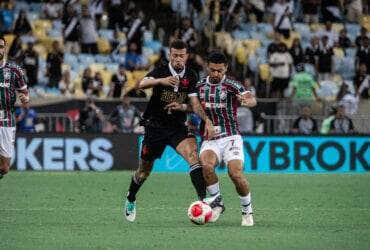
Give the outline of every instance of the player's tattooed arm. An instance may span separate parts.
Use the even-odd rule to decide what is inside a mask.
[[[194,113],[198,115],[205,123],[205,135],[204,133],[205,138],[211,139],[214,135],[214,129],[212,121],[207,117],[206,113],[202,107],[197,96],[193,96],[191,97],[190,98],[190,103],[192,107]]]
[[[252,107],[256,106],[257,102],[255,97],[254,96],[250,91],[246,91],[246,92],[240,95],[237,95],[237,97],[242,106],[251,107]]]

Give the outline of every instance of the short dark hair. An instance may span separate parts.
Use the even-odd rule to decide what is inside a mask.
[[[183,41],[179,39],[174,40],[172,43],[171,41],[170,48],[170,49],[174,48],[175,49],[186,49],[188,52],[188,47],[186,43]]]
[[[1,40],[5,41],[3,42],[6,43],[5,37],[1,34],[0,35],[0,40]]]
[[[227,58],[224,53],[223,53],[219,51],[213,51],[209,54],[208,59],[208,63],[223,64],[227,64]]]

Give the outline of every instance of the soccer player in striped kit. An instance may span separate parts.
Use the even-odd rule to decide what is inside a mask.
[[[207,184],[207,190],[210,195],[205,201],[209,203],[213,210],[212,222],[216,221],[225,208],[222,199],[218,178],[215,172],[215,167],[223,161],[227,165],[229,175],[235,186],[236,190],[240,197],[242,212],[242,226],[252,226],[254,225],[250,191],[249,185],[243,173],[244,157],[243,144],[243,140],[240,134],[237,118],[237,107],[241,104],[250,107],[256,106],[256,100],[252,93],[244,88],[240,83],[226,76],[227,68],[227,59],[225,55],[219,52],[213,52],[209,55],[208,62],[208,76],[199,82],[197,86],[197,90],[198,96],[203,107],[214,125],[214,136],[212,139],[206,138],[204,136],[200,151],[200,157],[203,167],[203,174]],[[173,110],[185,110],[183,106],[176,103],[172,103],[167,107]],[[188,106],[186,110],[191,111]],[[203,131],[200,132],[203,136]]]
[[[15,116],[15,108],[16,96],[17,92],[22,105],[27,105],[29,102],[29,97],[24,72],[20,67],[12,63],[6,62],[5,58],[6,44],[4,37],[0,36],[0,179],[9,171],[11,159],[14,149],[16,127]]]

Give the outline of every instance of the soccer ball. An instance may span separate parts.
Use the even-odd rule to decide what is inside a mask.
[[[212,215],[212,210],[210,206],[205,202],[201,201],[195,201],[197,202],[193,202],[188,209],[188,216],[192,223],[199,225],[203,225],[205,224],[211,219]]]

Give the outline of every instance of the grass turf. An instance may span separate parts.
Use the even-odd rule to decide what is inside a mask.
[[[203,226],[197,226],[190,223],[186,214],[187,207],[195,198],[190,180],[186,174],[153,174],[144,185],[138,196],[138,209],[137,220],[133,223],[126,222],[122,216],[122,199],[127,190],[131,174],[127,172],[107,172],[103,173],[83,172],[12,172],[0,181],[0,249],[196,249],[369,249],[370,242],[370,174],[358,175],[295,175],[291,174],[253,175],[247,176],[251,184],[256,226],[249,228],[240,227],[241,218],[239,207],[239,200],[227,175],[220,175],[221,186],[226,206],[226,211],[217,223]]]

